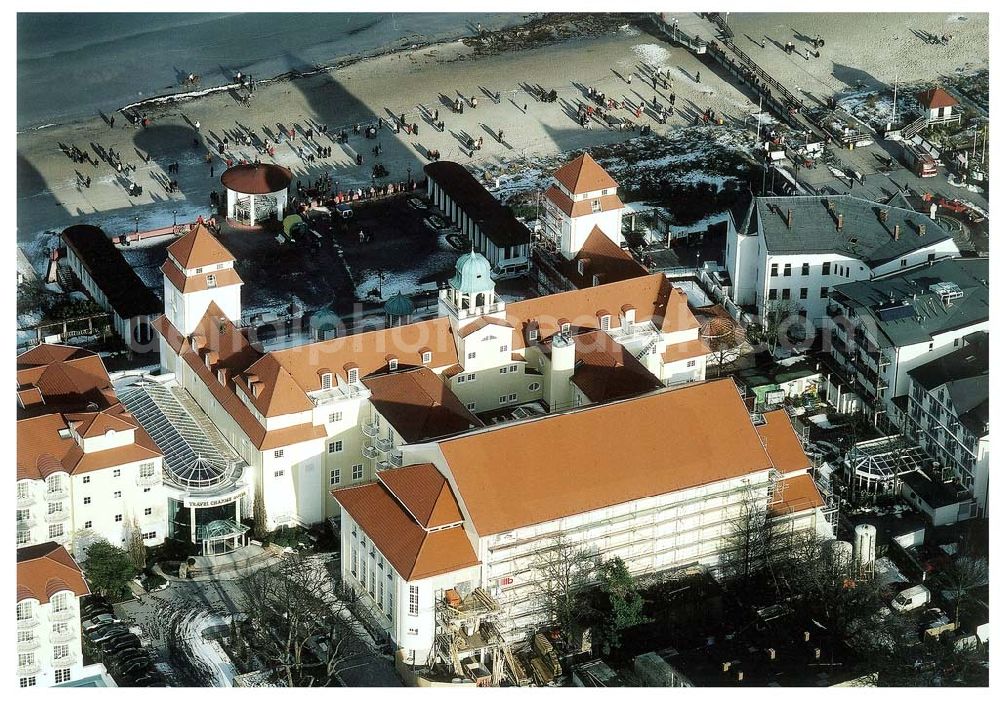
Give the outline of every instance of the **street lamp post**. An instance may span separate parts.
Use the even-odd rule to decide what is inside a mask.
[[[176,231],[177,223],[177,212],[175,209],[173,212],[173,227]]]
[[[135,232],[137,236],[139,232],[139,216],[135,216]]]

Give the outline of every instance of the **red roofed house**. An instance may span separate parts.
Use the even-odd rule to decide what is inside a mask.
[[[939,87],[934,87],[918,94],[917,99],[925,111],[925,118],[928,124],[946,123],[961,119],[956,109],[961,104],[954,97]]]
[[[20,687],[48,687],[70,683],[92,676],[102,676],[106,673],[101,663],[84,666],[80,630],[80,598],[91,594],[80,568],[63,546],[49,542],[18,550],[16,570],[17,665],[16,676]]]
[[[622,241],[622,217],[624,206],[617,194],[618,184],[589,154],[585,153],[553,173],[554,183],[544,192],[542,220],[543,233],[557,244],[564,259],[573,260],[596,227],[600,229],[613,243],[620,246]]]

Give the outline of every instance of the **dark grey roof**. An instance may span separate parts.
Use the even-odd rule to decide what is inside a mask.
[[[525,225],[516,219],[511,209],[503,206],[462,165],[447,161],[429,163],[424,168],[425,173],[437,183],[469,218],[478,225],[482,233],[499,248],[514,245],[527,244],[530,240],[530,233]]]
[[[839,254],[858,259],[873,268],[904,256],[911,252],[952,238],[934,220],[911,209],[892,206],[850,196],[816,196],[761,197],[756,199],[756,209],[768,252],[774,254],[821,253]],[[844,216],[844,228],[838,232],[836,226],[839,213]],[[879,220],[879,211],[886,211],[885,223]],[[899,240],[894,239],[894,227],[899,226]],[[925,226],[925,234],[919,235],[919,225]],[[790,209],[792,213],[791,225],[787,222]]]
[[[851,282],[834,287],[831,297],[853,309],[870,333],[876,337],[880,346],[900,347],[930,341],[934,335],[987,321],[989,317],[989,275],[987,258],[957,258],[943,260],[870,281]],[[962,297],[946,305],[930,286],[950,281],[961,289]]]
[[[976,332],[965,337],[964,346],[939,358],[911,370],[909,374],[914,382],[930,392],[944,385],[947,389],[951,403],[961,422],[977,437],[983,436],[988,423],[988,365],[988,333]]]

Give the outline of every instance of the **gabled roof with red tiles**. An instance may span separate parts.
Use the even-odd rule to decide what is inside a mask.
[[[54,542],[48,542],[17,550],[16,580],[17,584],[17,602],[27,599],[36,599],[44,605],[57,593],[64,590],[70,590],[78,597],[90,594],[90,590],[79,567],[64,547]]]
[[[457,502],[448,482],[433,464],[426,463],[378,472],[378,479],[388,488],[390,492],[409,512],[424,529],[431,529],[463,521]]]
[[[218,270],[214,270],[200,274],[185,275],[172,260],[166,259],[161,267],[161,271],[176,289],[182,293],[189,293],[197,291],[206,291],[212,288],[219,288],[235,284],[243,284],[243,281],[235,269],[231,267]],[[209,277],[213,277],[214,285],[209,287]]]
[[[402,579],[408,582],[456,571],[479,563],[465,530],[460,526],[431,531],[423,528],[380,481],[334,491],[333,497],[357,523],[391,564]]]
[[[168,246],[167,251],[172,256],[186,269],[193,269],[236,260],[235,258],[208,229],[205,225],[198,223],[190,231]]]
[[[459,331],[459,337],[465,338],[469,335],[482,329],[490,325],[495,325],[509,328],[513,328],[512,324],[505,320],[490,316],[481,316],[471,323],[463,327]]]
[[[674,344],[668,346],[661,356],[661,360],[665,364],[707,355],[712,352],[710,348],[700,337],[696,339]]]
[[[52,413],[18,421],[16,459],[18,480],[29,479],[46,479],[49,475],[60,472],[76,475],[162,457],[162,453],[147,433],[119,403],[104,412],[97,414],[66,414]],[[133,442],[104,450],[85,453],[71,436],[61,437],[60,431],[68,428],[71,418],[78,422],[82,421],[88,431],[114,426],[118,430],[134,430]],[[101,435],[95,432],[91,436]]]
[[[100,359],[97,354],[79,347],[57,344],[43,343],[17,356],[16,361],[18,371],[46,365],[56,362],[62,362],[87,358],[95,358]]]
[[[417,367],[407,370],[365,377],[363,381],[371,392],[370,402],[406,443],[414,443],[483,426],[482,422],[472,414],[437,374],[424,367]]]
[[[583,154],[559,169],[553,174],[554,178],[561,183],[573,194],[579,194],[613,188],[617,188],[618,184],[588,153],[584,152]]]
[[[91,403],[102,409],[116,402],[116,398],[106,369],[100,357],[92,352],[70,346],[41,344],[17,357],[17,378],[19,406],[18,418],[62,410],[81,409]]]
[[[271,354],[266,354],[247,368],[244,374],[236,378],[236,385],[245,392],[259,411],[267,417],[310,411],[314,408],[314,404],[290,375]],[[248,382],[255,377],[258,381]]]
[[[136,429],[140,425],[126,412],[114,413],[110,410],[95,412],[84,412],[68,413],[64,415],[66,420],[72,425],[78,435],[83,438],[92,438],[106,435],[108,431],[122,432]],[[120,403],[117,407],[121,407]]]
[[[919,93],[916,97],[918,101],[926,108],[930,109],[955,106],[959,105],[959,101],[938,86]]]
[[[615,243],[596,225],[575,257],[562,265],[563,274],[579,288],[593,287],[593,277],[598,275],[600,284],[607,284],[648,275],[648,270],[628,253]],[[583,260],[583,274],[580,273],[580,264]]]
[[[640,499],[675,492],[770,469],[772,465],[732,379],[723,379],[655,393],[632,399],[529,420],[516,425],[493,427],[442,441],[438,444],[454,479],[455,488],[478,535],[483,537]],[[616,443],[614,429],[627,431],[628,443]],[[616,473],[617,468],[628,468],[628,472]]]
[[[575,336],[576,366],[571,380],[587,397],[593,403],[602,403],[612,400],[640,395],[662,387],[660,380],[632,355],[602,330],[595,330]]]

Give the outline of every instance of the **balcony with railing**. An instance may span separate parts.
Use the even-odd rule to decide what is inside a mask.
[[[393,443],[391,439],[385,438],[377,438],[375,442],[376,448],[381,452],[385,453],[389,452],[393,448]]]
[[[403,464],[403,456],[402,451],[394,450],[389,453],[388,457],[388,461],[392,467],[401,467]]]
[[[52,665],[56,667],[63,667],[75,664],[79,660],[79,656],[71,651],[71,652],[64,656],[52,659]]]
[[[23,531],[28,530],[37,525],[37,518],[31,514],[25,517],[19,517],[17,520],[17,531]]]
[[[31,663],[18,665],[16,673],[17,676],[29,676],[34,675],[40,672],[41,668],[40,664],[36,661]]]
[[[69,516],[69,512],[68,508],[64,508],[57,511],[51,512],[45,514],[45,521],[50,523],[54,522],[65,521]]]
[[[380,451],[373,445],[369,445],[364,447],[361,452],[363,456],[367,459],[375,459],[380,455]]]
[[[376,467],[379,472],[390,469],[394,467],[388,460],[383,460],[378,462]]]
[[[76,617],[76,611],[71,608],[60,610],[52,611],[50,617],[50,621],[57,622],[66,621]]]
[[[50,636],[50,642],[53,644],[62,644],[72,642],[76,637],[76,632],[70,628],[62,631],[53,631]]]
[[[17,497],[17,502],[16,507],[19,509],[23,509],[31,507],[37,501],[37,497],[34,492],[31,492],[26,495]]]
[[[33,635],[30,639],[24,640],[18,640],[17,645],[17,652],[20,653],[30,652],[35,650],[40,647],[40,639],[36,636]]]
[[[55,489],[47,489],[44,496],[46,501],[56,501],[68,498],[69,494],[68,487],[62,487]]]
[[[37,626],[39,622],[37,616],[33,614],[33,615],[26,617],[18,617],[16,624],[18,630],[25,630],[33,628]]]
[[[379,432],[379,428],[378,424],[374,423],[367,423],[362,426],[362,431],[363,435],[369,438],[373,438],[377,437]]]

